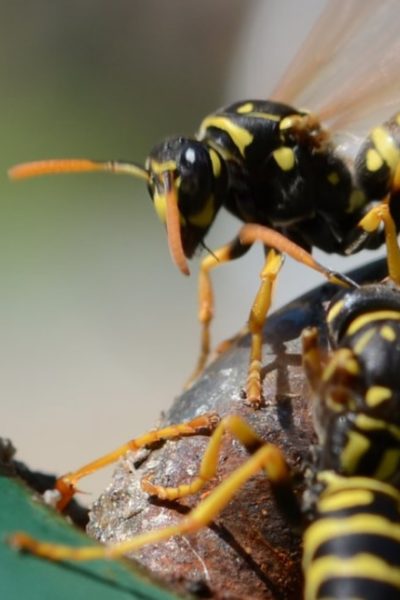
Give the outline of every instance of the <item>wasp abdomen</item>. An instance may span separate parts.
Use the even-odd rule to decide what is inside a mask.
[[[316,511],[313,523],[309,526],[304,535],[303,569],[306,574],[305,600],[325,598],[346,599],[352,598],[374,600],[382,598],[395,600],[400,597],[400,493],[393,487],[376,480],[362,477],[342,478],[331,472],[321,472],[317,479],[326,485],[316,504]]]

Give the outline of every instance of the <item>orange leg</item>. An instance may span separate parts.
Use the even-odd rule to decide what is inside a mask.
[[[246,392],[247,402],[255,408],[259,408],[262,400],[261,383],[262,354],[263,332],[263,328],[272,300],[273,287],[278,274],[283,264],[283,256],[272,249],[268,253],[264,266],[260,274],[261,284],[250,312],[248,324],[251,335],[251,349],[246,388]]]
[[[214,268],[223,264],[229,262],[242,256],[247,252],[251,245],[242,244],[236,237],[234,240],[211,253],[204,258],[200,265],[198,287],[198,291],[199,309],[198,318],[201,325],[201,341],[200,354],[195,368],[185,385],[185,389],[189,388],[205,369],[210,353],[210,327],[214,314],[214,297],[210,273]]]
[[[44,542],[35,539],[24,533],[19,532],[14,534],[8,539],[13,546],[52,560],[75,560],[80,561],[114,557],[120,556],[129,553],[146,545],[158,543],[173,536],[193,533],[206,526],[215,519],[247,480],[263,469],[271,483],[284,486],[290,484],[290,473],[283,454],[277,446],[263,442],[246,422],[239,417],[232,415],[224,419],[216,429],[211,439],[202,462],[203,478],[211,478],[215,471],[221,439],[223,432],[228,430],[236,437],[252,452],[252,456],[219,485],[213,492],[178,523],[169,527],[141,534],[129,540],[106,547],[94,546],[78,548]]]
[[[58,479],[55,486],[60,494],[60,498],[57,504],[58,510],[63,510],[71,500],[77,490],[77,484],[79,480],[116,461],[129,451],[134,451],[160,441],[164,441],[194,435],[214,429],[219,420],[218,416],[214,413],[207,413],[188,422],[169,426],[162,429],[152,431],[130,441],[111,452],[87,464],[76,471],[66,474]]]

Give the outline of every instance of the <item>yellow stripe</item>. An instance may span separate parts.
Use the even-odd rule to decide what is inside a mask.
[[[400,440],[400,428],[387,422],[383,420],[373,418],[368,416],[364,414],[360,414],[356,416],[355,422],[356,426],[364,431],[381,430],[387,430],[396,439]]]
[[[373,581],[381,582],[387,585],[391,585],[400,590],[400,569],[389,565],[384,561],[378,557],[366,553],[350,558],[343,559],[333,556],[329,556],[318,559],[311,565],[306,564],[305,600],[315,600],[320,587],[327,579],[339,577],[343,578],[348,577],[360,578]]]
[[[370,328],[360,336],[353,348],[354,353],[358,355],[360,355],[368,344],[376,332],[376,328]]]
[[[294,167],[295,163],[295,157],[294,153],[292,149],[288,147],[283,146],[275,150],[272,154],[276,162],[280,168],[284,171],[289,171]]]
[[[348,535],[374,535],[383,536],[393,541],[400,543],[400,525],[389,520],[382,516],[371,514],[360,514],[342,518],[323,518],[312,523],[306,530],[304,536],[304,562],[309,563],[320,546],[337,538]]]
[[[367,437],[355,431],[349,431],[347,438],[348,440],[340,455],[340,460],[341,468],[347,473],[354,473],[361,459],[370,448],[371,444]]]
[[[382,168],[384,161],[376,149],[370,147],[367,151],[365,159],[366,161],[366,166],[368,171],[375,172]]]
[[[369,490],[360,489],[358,490],[346,490],[340,493],[320,499],[318,502],[318,510],[322,513],[341,510],[354,507],[355,504],[359,506],[364,505],[368,505],[372,503],[375,495]]]
[[[227,133],[230,137],[242,156],[244,156],[246,147],[250,145],[253,141],[254,137],[249,131],[244,128],[239,126],[230,118],[221,116],[212,115],[205,118],[200,126],[199,135],[201,139],[204,136],[206,129],[210,127],[215,127]]]
[[[212,165],[213,174],[215,178],[219,178],[221,171],[221,160],[218,154],[213,148],[209,148],[209,154]]]
[[[273,120],[271,121],[277,122],[281,120],[281,117],[272,113],[263,112],[254,110],[254,103],[248,102],[235,109],[238,114],[245,114],[246,116],[268,120]]]
[[[344,306],[344,302],[343,300],[339,300],[334,304],[328,312],[327,317],[327,321],[330,322],[336,318],[337,316],[341,311]]]
[[[396,338],[396,332],[393,327],[388,326],[390,325],[385,325],[381,328],[380,333],[381,337],[386,340],[390,342],[393,342]]]
[[[255,111],[249,115],[249,116],[266,120],[271,121],[278,122],[281,120],[281,116],[275,115],[271,113],[266,113]]]
[[[400,311],[390,310],[379,310],[377,311],[369,312],[362,315],[354,319],[347,330],[347,334],[351,335],[360,329],[365,325],[375,321],[384,320],[400,320]]]
[[[385,127],[381,126],[372,130],[371,134],[371,138],[377,150],[392,171],[394,171],[400,159],[400,152],[393,137]]]
[[[393,499],[400,504],[400,492],[392,486],[386,483],[370,478],[361,476],[345,477],[339,475],[333,471],[321,471],[317,476],[317,480],[325,485],[326,489],[322,492],[320,497],[323,498],[333,494],[339,493],[344,490],[361,488],[385,494]]]
[[[240,114],[243,114],[248,113],[252,111],[254,107],[254,104],[251,102],[247,102],[236,109],[236,112]]]
[[[376,479],[383,480],[389,480],[397,471],[399,466],[400,456],[400,449],[390,449],[384,452],[378,468],[376,470],[374,474],[373,474]]]
[[[384,386],[372,386],[367,390],[366,397],[366,402],[368,406],[373,407],[378,405],[392,397],[392,390]]]

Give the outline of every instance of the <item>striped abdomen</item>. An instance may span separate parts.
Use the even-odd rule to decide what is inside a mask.
[[[326,471],[318,474],[318,485],[323,484],[324,488],[316,502],[314,520],[304,533],[304,543],[303,566],[305,577],[305,600],[328,599],[340,600],[394,600],[400,598],[400,493],[393,487],[373,479],[361,477],[341,477],[332,472]]]

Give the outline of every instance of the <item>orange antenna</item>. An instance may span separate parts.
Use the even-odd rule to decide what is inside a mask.
[[[164,175],[164,179],[166,194],[166,222],[168,242],[170,252],[173,261],[183,274],[188,275],[190,274],[185,255],[183,250],[180,226],[180,215],[178,207],[178,201],[175,187],[174,186],[171,173],[167,171]]]
[[[92,172],[96,171],[107,172],[118,174],[126,174],[148,181],[149,177],[147,170],[143,167],[134,163],[118,161],[98,161],[78,158],[80,159],[54,159],[22,163],[10,168],[8,174],[12,180],[16,180],[38,176],[52,174],[56,174],[86,172]]]

